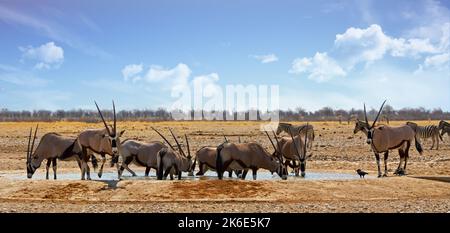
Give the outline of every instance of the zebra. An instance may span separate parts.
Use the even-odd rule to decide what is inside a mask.
[[[282,123],[280,122],[277,129],[276,134],[278,135],[283,131],[289,134],[290,134],[291,131],[294,135],[300,135],[304,137],[305,133],[308,138],[308,146],[307,144],[308,149],[312,149],[312,144],[315,137],[313,125],[307,124],[296,126],[291,125],[293,124],[286,123]]]
[[[415,132],[419,139],[420,138],[426,139],[431,137],[432,139],[432,145],[430,149],[431,150],[432,150],[436,142],[437,144],[436,148],[438,151],[439,147],[439,138],[442,142],[442,137],[439,133],[439,127],[435,125],[418,126],[416,123],[412,122],[407,122],[406,125],[410,126]]]
[[[440,135],[442,139],[442,135],[443,137],[446,132],[449,137],[450,135],[450,126],[444,126],[441,131],[441,134]]]
[[[440,135],[441,137],[444,136],[444,135],[446,132],[449,137],[450,135],[450,123],[447,122],[443,120],[442,119],[439,123],[438,127],[441,132]]]

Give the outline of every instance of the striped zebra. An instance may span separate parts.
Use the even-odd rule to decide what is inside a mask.
[[[446,132],[449,137],[450,135],[450,123],[447,122],[443,120],[441,120],[438,127],[441,132],[440,134],[442,138],[442,135],[443,137]]]
[[[407,122],[406,124],[412,128],[415,132],[419,139],[420,138],[426,139],[431,137],[433,142],[431,147],[430,150],[432,150],[435,144],[436,141],[437,145],[436,149],[438,150],[439,148],[439,138],[442,142],[442,138],[440,134],[439,135],[439,130],[438,126],[435,125],[419,126],[415,123],[413,122]]]
[[[441,135],[441,137],[445,135],[443,134],[447,133],[448,136],[450,136],[450,126],[444,126],[441,131],[440,137]]]
[[[306,131],[307,133],[307,140],[308,146],[307,144],[308,149],[312,149],[312,144],[315,137],[314,130],[313,126],[309,124],[307,125],[305,124],[297,126],[293,126],[292,124],[286,123],[282,123],[280,122],[277,128],[276,134],[278,135],[283,131],[289,134],[290,134],[291,130],[295,137],[295,135],[299,135],[304,138]]]

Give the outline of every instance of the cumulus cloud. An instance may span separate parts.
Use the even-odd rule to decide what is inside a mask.
[[[424,59],[424,63],[419,66],[420,71],[425,67],[432,67],[441,69],[447,67],[449,45],[450,29],[450,23],[440,26],[441,34],[441,39],[434,42],[429,38],[414,38],[392,37],[384,33],[380,25],[373,24],[366,28],[357,28],[351,27],[341,34],[337,34],[330,55],[326,53],[317,52],[314,57],[307,57],[295,59],[289,72],[294,74],[309,73],[308,77],[313,80],[320,82],[326,81],[339,76],[345,76],[359,64],[363,64],[367,67],[373,63],[384,58],[389,55],[395,58],[406,58],[414,60]]]
[[[327,53],[321,53],[317,52],[314,57],[306,58],[298,58],[293,61],[291,70],[288,72],[295,74],[305,73],[309,73],[308,78],[316,81],[321,82],[326,81],[334,77],[339,76],[345,76],[346,72],[336,63],[336,61],[328,56]]]
[[[131,65],[126,65],[122,70],[122,74],[125,81],[132,80],[133,80],[133,82],[140,80],[141,78],[141,77],[137,75],[143,71],[143,64],[129,64]]]
[[[37,61],[35,68],[39,69],[43,69],[58,68],[62,63],[64,59],[64,50],[53,42],[49,42],[47,43],[35,48],[31,46],[23,47],[19,47],[19,49],[22,53],[22,58]]]
[[[261,62],[262,63],[271,63],[279,60],[277,56],[274,54],[269,54],[265,55],[253,55],[249,56]]]

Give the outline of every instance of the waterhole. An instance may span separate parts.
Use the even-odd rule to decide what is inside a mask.
[[[288,180],[343,180],[360,179],[359,175],[348,173],[322,172],[308,172],[307,170],[305,178],[297,177],[292,173],[288,175]],[[122,176],[122,180],[156,180],[156,174],[153,169],[146,178],[143,171],[135,171],[138,176],[131,176],[131,174],[125,171]],[[204,180],[217,179],[217,173],[213,171],[208,171],[202,176],[189,176],[185,173],[182,174],[182,180]],[[97,173],[91,172],[91,180],[101,180],[105,181],[112,180],[118,180],[117,172],[109,171],[103,173],[101,178],[98,177]],[[62,171],[57,173],[57,180],[80,180],[81,176],[80,172],[64,172]],[[272,174],[267,171],[258,171],[257,176],[257,180],[282,180],[276,173]],[[26,180],[27,178],[25,170],[23,173],[0,173],[0,176],[3,177],[14,180]],[[45,180],[45,172],[38,170],[32,177],[33,180]],[[233,174],[232,178],[228,178],[228,172],[224,172],[224,179],[234,179],[238,179],[234,173]],[[246,176],[246,180],[253,180],[252,172],[250,170]],[[53,180],[53,172],[51,171],[49,175],[49,179]],[[374,178],[374,177],[366,175],[366,178]],[[178,179],[175,175],[173,179]],[[167,179],[171,179],[169,175]]]

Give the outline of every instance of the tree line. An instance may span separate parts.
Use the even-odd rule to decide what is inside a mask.
[[[80,109],[76,110],[62,110],[50,111],[46,110],[22,111],[12,111],[5,108],[0,110],[0,121],[70,121],[93,122],[98,122],[100,119],[97,111]],[[337,121],[348,122],[355,118],[364,119],[364,114],[362,109],[352,109],[348,110],[340,109],[334,109],[330,107],[324,107],[315,111],[307,111],[300,107],[293,110],[279,110],[279,117],[280,121]],[[422,107],[418,108],[404,108],[396,110],[388,104],[383,108],[382,116],[382,120],[433,120],[450,119],[450,112],[439,109],[428,110]],[[163,108],[159,108],[155,110],[148,109],[144,110],[122,110],[117,112],[117,120],[124,121],[169,121],[175,119],[170,112]],[[221,120],[261,120],[261,114],[267,114],[256,110],[251,110],[244,112],[233,112],[215,111],[211,112],[205,111],[197,111],[191,110],[190,115],[193,120],[195,114],[197,120],[204,119],[212,120],[206,116],[213,114],[222,116],[214,118]],[[367,113],[369,118],[373,119],[377,113],[377,109],[370,109]],[[103,110],[104,117],[111,119],[113,115],[112,110]],[[256,116],[256,118],[250,116]]]

